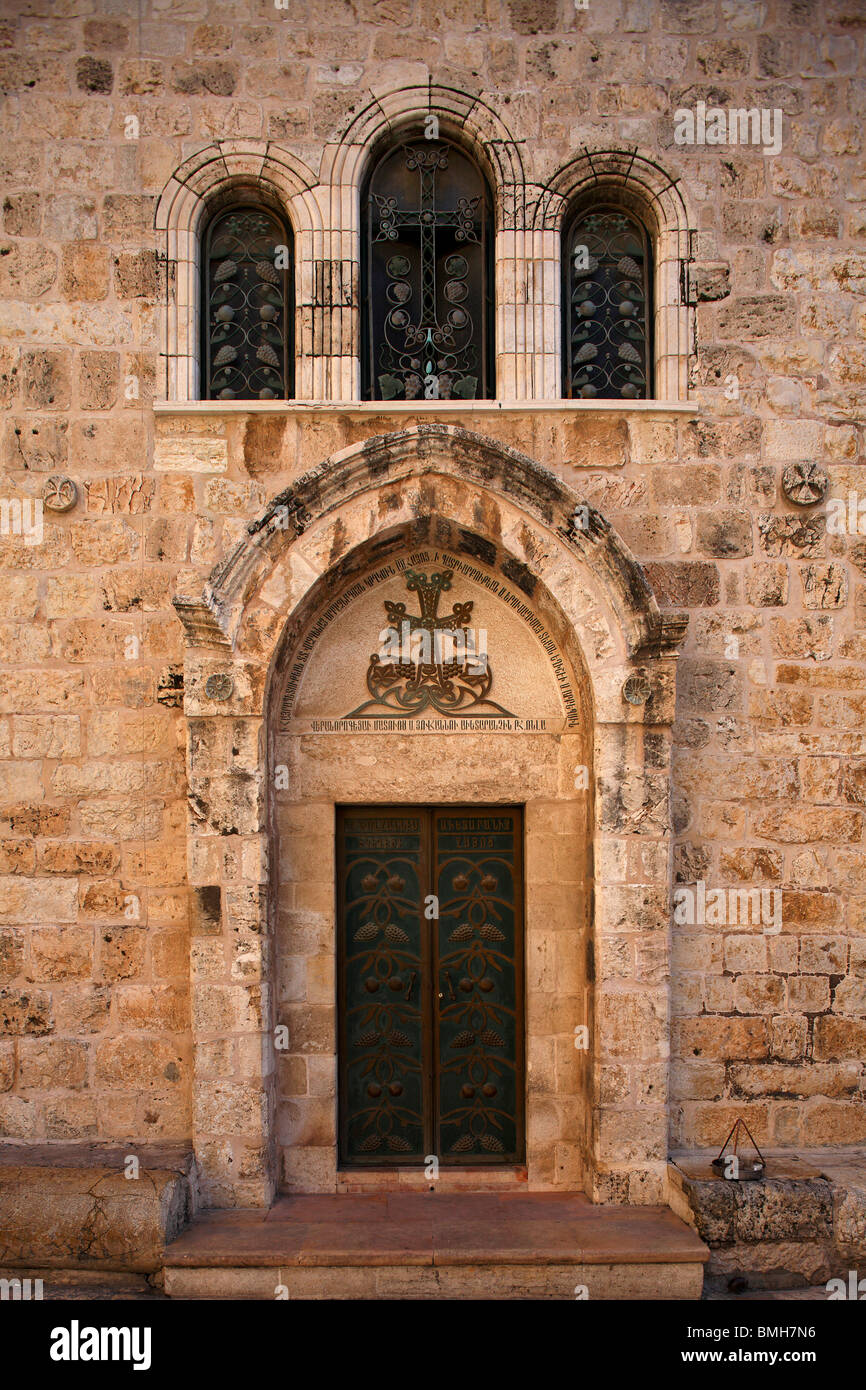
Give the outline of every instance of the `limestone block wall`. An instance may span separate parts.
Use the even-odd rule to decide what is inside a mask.
[[[333,332],[335,369],[299,375],[343,403],[310,408],[157,406],[169,389],[168,322],[184,258],[154,221],[169,179],[203,148],[267,154],[322,177],[331,152],[362,110],[429,82],[461,95],[456,108],[493,110],[519,151],[527,190],[555,189],[584,150],[637,151],[675,182],[687,212],[680,290],[693,315],[693,340],[675,343],[690,395],[675,408],[558,406],[549,297],[524,320],[537,325],[504,375],[510,408],[431,406],[423,417],[462,423],[545,464],[603,513],[641,562],[663,608],[690,613],[679,674],[673,781],[627,813],[674,818],[672,886],[781,891],[781,928],[710,921],[672,923],[671,1145],[719,1146],[736,1112],[745,1114],[760,1143],[821,1145],[863,1141],[866,1044],[866,637],[866,488],[862,466],[866,329],[864,6],[854,0],[592,0],[585,11],[564,0],[291,0],[284,11],[268,0],[9,1],[0,20],[0,399],[3,403],[0,568],[0,1139],[188,1139],[192,1129],[190,944],[211,932],[213,903],[189,888],[187,795],[182,691],[183,635],[170,596],[197,591],[273,495],[326,457],[364,438],[401,429],[421,413],[354,406],[353,280],[316,314]],[[782,148],[676,144],[674,112],[700,103],[781,111]],[[42,539],[26,535],[27,507],[56,475],[74,480],[79,498],[69,512],[44,511]],[[804,507],[782,490],[785,469],[814,462],[827,472],[829,493]],[[520,272],[513,302],[531,305],[557,254],[549,228],[529,248],[545,273]],[[298,253],[352,265],[358,251],[350,233],[335,247],[308,228]],[[610,1064],[602,1081],[611,1103],[642,1107],[631,1070]],[[220,871],[243,887],[248,869],[228,856]],[[635,970],[612,940],[609,972]]]

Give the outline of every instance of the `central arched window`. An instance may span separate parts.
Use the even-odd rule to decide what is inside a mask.
[[[564,236],[563,335],[563,393],[565,397],[635,399],[652,397],[653,390],[651,339],[651,246],[644,224],[621,207],[594,206],[574,219]]]
[[[203,399],[284,399],[293,397],[293,282],[291,233],[284,220],[262,206],[238,203],[213,215],[204,232],[202,252],[202,311],[201,394]]]
[[[446,141],[422,139],[405,142],[389,149],[374,166],[362,196],[363,391],[365,399],[392,400],[493,398],[492,268],[492,202],[484,175],[465,151]]]

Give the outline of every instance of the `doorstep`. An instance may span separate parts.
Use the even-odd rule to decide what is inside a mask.
[[[694,1230],[667,1208],[595,1205],[581,1194],[503,1192],[463,1194],[421,1193],[303,1195],[280,1197],[270,1210],[207,1211],[165,1249],[165,1292],[172,1298],[444,1299],[700,1299],[706,1248]]]
[[[363,1193],[391,1194],[404,1191],[429,1193],[435,1190],[438,1194],[512,1191],[528,1192],[528,1169],[524,1166],[498,1165],[492,1168],[481,1165],[463,1166],[442,1166],[435,1182],[425,1175],[425,1169],[416,1165],[403,1167],[342,1169],[337,1172],[336,1193],[358,1194]]]

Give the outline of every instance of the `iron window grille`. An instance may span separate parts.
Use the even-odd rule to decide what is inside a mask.
[[[290,230],[284,221],[265,208],[238,204],[212,217],[204,236],[202,262],[202,396],[206,399],[290,399],[294,395],[292,330],[293,248]]]
[[[467,154],[447,141],[413,140],[390,149],[374,166],[363,196],[362,315],[363,394],[366,400],[491,399],[494,393],[491,198],[484,176]]]
[[[576,219],[565,237],[563,310],[564,396],[570,398],[603,398],[646,399],[652,396],[651,303],[651,244],[645,228],[639,220],[619,207],[598,207]]]

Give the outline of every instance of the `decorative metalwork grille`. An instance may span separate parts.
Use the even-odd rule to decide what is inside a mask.
[[[447,142],[421,140],[392,149],[373,170],[365,201],[366,222],[364,313],[365,398],[372,399],[490,398],[493,392],[492,341],[490,198],[483,176],[468,156]]]
[[[436,937],[439,1005],[437,1026],[436,1091],[438,1121],[437,1150],[443,1161],[519,1161],[522,1155],[523,1053],[520,822],[516,807],[495,811],[483,806],[454,811],[434,811],[433,879],[440,906]]]
[[[645,228],[623,209],[596,209],[575,222],[566,239],[565,255],[564,394],[569,397],[639,399],[651,395],[652,371],[650,340],[650,244]]]
[[[206,232],[203,251],[203,397],[211,399],[271,399],[291,397],[293,386],[291,378],[292,242],[288,227],[270,212],[258,207],[237,206],[215,216]]]
[[[339,936],[340,1162],[349,1165],[421,1164],[432,1153],[444,1164],[521,1162],[524,1155],[524,1091],[522,817],[517,807],[375,807],[340,808],[337,818]],[[430,918],[431,893],[436,895],[438,914]]]

